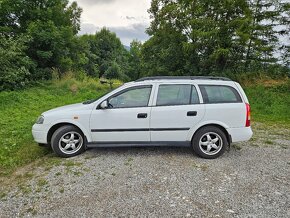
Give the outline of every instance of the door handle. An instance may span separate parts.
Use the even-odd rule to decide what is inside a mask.
[[[197,116],[197,111],[188,111],[187,114],[187,116]]]
[[[147,113],[139,113],[138,115],[137,113],[137,118],[147,118]]]

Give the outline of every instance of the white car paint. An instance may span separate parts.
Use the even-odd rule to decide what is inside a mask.
[[[90,104],[84,104],[80,103],[61,107],[50,110],[43,113],[44,120],[43,124],[34,124],[32,130],[33,137],[36,142],[45,144],[50,143],[48,140],[48,132],[54,126],[63,123],[72,124],[78,127],[85,135],[88,143],[113,142],[148,142],[169,141],[176,142],[183,141],[190,142],[195,132],[204,125],[214,124],[224,127],[230,136],[233,142],[245,141],[250,139],[252,135],[251,127],[245,127],[246,117],[246,108],[245,104],[249,102],[243,90],[239,84],[232,81],[208,80],[168,80],[150,80],[139,82],[133,82],[127,83]],[[190,84],[195,86],[200,100],[200,104],[171,106],[156,106],[156,102],[159,84]],[[142,86],[144,85],[152,85],[152,89],[149,102],[147,107],[127,108],[99,109],[98,106],[105,100],[116,93],[127,88]],[[204,84],[211,85],[225,85],[233,87],[240,94],[243,101],[242,103],[233,103],[205,104],[198,85]],[[93,131],[91,130],[114,129],[137,129],[146,129],[150,131]],[[145,113],[149,115],[144,119],[138,119],[136,115],[140,113]],[[198,116],[186,116],[187,111],[196,111]],[[166,128],[187,128],[186,130],[172,131]]]

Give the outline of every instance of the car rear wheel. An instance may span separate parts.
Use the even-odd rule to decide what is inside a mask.
[[[213,126],[208,126],[198,130],[194,137],[192,141],[192,146],[195,153],[199,156],[203,158],[209,159],[213,159],[218,157],[224,153],[226,148],[228,144],[227,138],[225,134],[220,128]]]
[[[77,155],[81,153],[85,150],[85,142],[84,137],[82,133],[79,129],[74,126],[68,125],[61,127],[55,131],[52,137],[51,144],[51,146],[54,152],[58,155],[62,157],[72,157]]]

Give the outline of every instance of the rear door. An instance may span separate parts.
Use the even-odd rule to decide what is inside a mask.
[[[157,141],[165,141],[163,142],[171,141],[182,142],[186,141],[189,129],[196,125],[202,118],[204,114],[204,105],[200,104],[200,100],[199,95],[195,86],[191,84],[158,84],[158,90],[155,95],[155,99],[152,107],[150,124],[151,140],[152,142]]]

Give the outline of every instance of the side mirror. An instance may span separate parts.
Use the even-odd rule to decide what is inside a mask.
[[[108,101],[106,100],[102,102],[100,106],[101,109],[105,109],[108,108]]]

